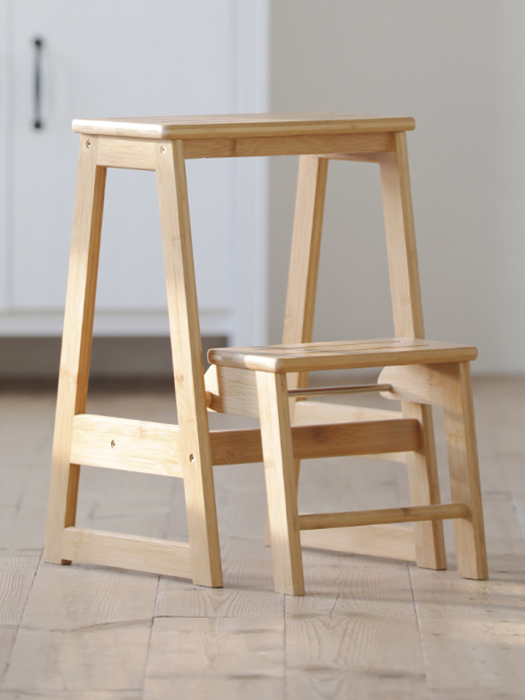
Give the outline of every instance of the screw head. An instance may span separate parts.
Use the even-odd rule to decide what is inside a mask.
[[[160,151],[163,155],[166,151],[166,149],[164,145],[161,145],[160,150]]]
[[[115,440],[111,440],[111,441],[110,445],[112,449],[116,447],[116,442]]]
[[[86,142],[86,146],[88,149],[91,148],[92,144],[91,140],[89,138]]]
[[[194,454],[190,454],[189,457],[190,462],[193,463],[195,462],[195,456]]]

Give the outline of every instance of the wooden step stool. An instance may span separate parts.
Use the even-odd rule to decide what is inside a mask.
[[[404,415],[385,439],[372,423],[355,423],[361,409],[351,410],[341,425],[326,425],[326,415],[311,427],[314,402],[297,402],[295,422],[300,422],[301,413],[310,427],[298,425],[292,429],[293,460],[326,455],[326,444],[316,438],[325,434],[330,443],[360,445],[361,452],[408,453],[413,506],[431,505],[428,522],[416,525],[417,563],[436,568],[445,566],[438,495],[432,428],[427,402],[449,401],[453,483],[456,520],[462,572],[480,578],[486,575],[475,447],[466,358],[473,359],[473,349],[461,349],[451,365],[451,346],[435,346],[437,355],[416,346],[423,333],[411,211],[404,131],[415,128],[411,118],[368,117],[326,114],[295,114],[90,120],[75,120],[72,128],[81,134],[77,187],[58,394],[45,553],[46,561],[59,563],[86,562],[183,577],[203,585],[222,586],[222,578],[212,465],[262,462],[261,430],[209,431],[207,409],[258,416],[256,379],[263,386],[277,380],[281,389],[287,370],[256,371],[227,365],[210,368],[205,389],[185,169],[187,158],[302,155],[284,341],[291,344],[311,341],[322,214],[328,159],[332,157],[381,162],[397,336],[409,338],[405,353],[411,353],[416,365],[386,369],[396,371],[390,395],[403,397]],[[173,363],[179,424],[173,425],[85,414],[106,172],[108,167],[157,171]],[[80,464],[178,477],[184,480],[190,544],[75,527]],[[273,449],[267,454],[267,445],[284,439],[287,445],[281,478],[290,480],[291,445],[285,418],[278,411],[263,419],[267,473],[272,470]],[[287,505],[271,520],[276,559],[284,557],[278,534],[282,518],[298,521],[293,509],[294,493],[286,486]],[[289,376],[289,387],[302,389],[308,374],[294,370]],[[302,568],[298,578],[277,587],[301,594]],[[267,425],[276,417],[284,429],[281,437]],[[391,364],[395,353],[370,354]],[[442,385],[434,378],[443,376],[442,366],[451,371]],[[269,388],[260,394],[261,405],[267,406]],[[381,541],[388,541],[388,533],[382,532]],[[240,382],[229,382],[233,372]]]
[[[283,346],[210,350],[208,357],[213,366],[206,377],[206,386],[212,396],[212,410],[260,418],[264,458],[275,585],[277,591],[300,596],[304,591],[301,546],[412,560],[423,568],[446,569],[442,519],[454,518],[458,572],[466,578],[483,579],[488,576],[469,362],[477,357],[476,348],[425,341],[411,199],[405,131],[414,127],[406,122],[404,129],[390,135],[391,141],[387,148],[369,148],[369,153],[344,152],[301,156],[283,339]],[[395,332],[396,338],[357,342],[311,343],[327,169],[330,158],[380,163]],[[301,457],[364,455],[407,463],[412,506],[364,512],[298,515],[297,490]],[[385,366],[377,385],[308,389],[308,372],[313,371]],[[441,506],[431,410],[430,405],[444,406],[452,498],[452,503]],[[355,393],[379,389],[386,398],[402,400],[402,413],[304,400],[320,394]],[[411,529],[394,524],[415,522]]]

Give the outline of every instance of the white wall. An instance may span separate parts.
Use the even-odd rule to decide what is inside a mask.
[[[408,137],[427,337],[476,344],[481,352],[474,368],[477,372],[525,372],[525,45],[525,2],[521,0],[329,0],[273,0],[271,26],[270,110],[321,110],[416,116],[416,129]],[[315,331],[315,339],[382,337],[392,333],[387,267],[377,165],[331,162]],[[274,159],[270,173],[270,270],[269,334],[272,342],[278,342],[281,334],[297,165],[297,159]]]

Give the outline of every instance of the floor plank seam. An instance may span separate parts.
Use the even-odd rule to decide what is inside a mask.
[[[6,680],[11,662],[12,656],[19,634],[30,597],[33,589],[37,574],[42,563],[43,549],[40,552],[39,561],[34,571],[23,608],[19,623],[16,628],[16,633],[8,657],[4,675],[0,687],[0,691],[4,690]]]
[[[161,576],[157,576],[157,583],[155,593],[155,598],[149,633],[145,659],[144,671],[141,690],[142,697],[144,697],[146,681],[147,681],[148,671],[150,656],[151,644],[153,632],[154,625],[156,617],[156,613],[158,601],[159,589]],[[171,514],[169,520],[171,520]],[[167,527],[169,528],[169,522]]]
[[[408,573],[410,584],[412,599],[416,621],[421,652],[424,666],[424,671],[426,686],[430,694],[433,695],[432,690],[429,685],[428,670],[428,665],[424,645],[421,627],[421,622],[419,617],[418,608],[413,582],[412,573],[412,568],[408,563],[407,565]]]

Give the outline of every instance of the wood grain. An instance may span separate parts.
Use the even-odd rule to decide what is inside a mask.
[[[145,697],[153,700],[169,697],[176,688],[177,697],[188,698],[196,697],[196,692],[203,698],[239,698],[252,697],[285,699],[285,681],[283,660],[284,620],[280,617],[265,619],[217,618],[155,618],[151,640],[151,653],[145,680]]]
[[[293,595],[304,595],[304,585],[297,506],[297,491],[286,379],[285,375],[275,375],[261,372],[257,374],[257,382],[266,486],[268,505],[268,515],[270,527],[275,588],[278,592]]]
[[[303,550],[306,597],[281,596],[273,592],[271,553],[262,543],[265,508],[263,469],[258,466],[224,466],[215,474],[224,563],[225,589],[203,589],[184,581],[110,568],[80,564],[65,568],[41,564],[24,606],[30,571],[39,552],[9,551],[9,547],[41,547],[55,392],[0,391],[0,442],[2,449],[0,504],[14,524],[0,543],[7,561],[0,578],[0,601],[7,626],[0,623],[0,665],[18,632],[8,682],[0,691],[1,700],[34,695],[51,700],[141,700],[182,694],[197,698],[202,688],[212,696],[315,698],[353,696],[426,700],[521,699],[524,679],[525,579],[525,436],[522,428],[525,415],[525,379],[516,377],[474,379],[487,545],[492,579],[480,582],[457,577],[451,529],[445,524],[451,571],[436,573],[402,563],[314,550]],[[154,536],[180,536],[179,527],[186,527],[182,483],[178,480],[85,468],[78,506],[81,525],[110,529],[151,530]],[[305,463],[300,494],[306,510],[397,506],[409,497],[405,468],[357,459],[350,470],[346,459],[336,458],[330,468],[337,472],[332,484],[324,477],[323,462]],[[103,413],[105,409],[147,421],[170,422],[175,417],[172,391],[97,388],[90,392],[90,412]],[[149,647],[153,616],[190,620],[194,618],[231,618],[232,626],[170,629]],[[173,670],[171,649],[184,644],[186,633],[209,645],[197,653],[203,667]],[[248,673],[212,663],[231,654],[252,670],[262,652],[260,671]],[[210,416],[212,428],[246,428],[245,420],[215,413]],[[445,440],[439,437],[437,447],[443,487],[448,487]],[[266,620],[280,621],[268,649],[261,647],[273,628],[262,626]],[[267,677],[267,657],[280,681]],[[436,413],[437,435],[442,433],[443,419],[440,412]],[[304,531],[302,535],[336,534],[332,531]],[[167,531],[167,518],[171,510],[175,529]],[[368,397],[367,404],[381,406],[380,397]],[[15,622],[23,608],[22,628]]]
[[[156,169],[155,143],[142,140],[111,138],[101,137],[98,142],[97,165],[106,167],[145,170],[152,171]]]
[[[380,170],[394,325],[396,337],[409,337],[421,339],[425,337],[411,189],[406,134],[395,134],[395,150],[391,153],[382,155],[380,159]],[[432,414],[429,407],[413,402],[404,402],[402,408],[404,416],[420,420],[423,439],[420,451],[407,455],[407,461],[412,505],[426,505],[440,503],[440,495]],[[446,559],[442,524],[437,521],[415,525],[417,559],[418,565],[441,570],[446,567]],[[413,364],[428,364],[434,361],[429,357],[427,362],[414,362]],[[385,362],[386,367],[396,363]]]
[[[469,509],[464,503],[453,503],[428,506],[410,507],[336,513],[328,513],[299,515],[299,526],[301,530],[313,530],[318,529],[352,527],[378,524],[403,523],[430,520],[441,520],[451,518],[469,518]]]
[[[446,366],[440,370],[443,390],[445,425],[452,498],[468,504],[470,517],[455,521],[454,525],[458,571],[464,577],[478,579],[487,579],[488,572],[479,467],[469,364],[463,363],[458,365]]]
[[[91,354],[92,336],[106,175],[106,169],[97,166],[98,140],[82,136],[80,146],[71,250],[60,366],[51,477],[46,534],[45,559],[50,562],[59,563],[64,560],[62,552],[62,535],[64,528],[75,524],[78,489],[80,470],[79,465],[71,464],[70,454],[74,414],[85,412]]]
[[[85,134],[147,138],[171,138],[175,139],[192,138],[212,138],[222,136],[238,137],[261,136],[283,136],[288,137],[304,134],[372,133],[411,130],[416,126],[412,117],[392,117],[320,112],[284,113],[239,114],[231,115],[176,116],[96,119],[75,119],[72,125],[73,131]]]
[[[86,414],[75,415],[73,427],[72,456],[81,464],[119,470],[176,477],[183,477],[181,466],[180,433],[179,426],[174,425]],[[415,420],[400,419],[396,420],[361,421],[357,423],[311,424],[292,427],[292,439],[294,455],[299,459],[312,459],[318,457],[333,457],[351,454],[373,454],[376,450],[393,453],[418,449],[420,445],[419,424]],[[260,429],[240,430],[211,430],[209,435],[213,465],[221,465],[260,462],[263,458]]]
[[[282,156],[319,154],[330,153],[337,150],[355,153],[374,151],[379,152],[390,152],[394,146],[394,139],[392,133],[308,134],[300,133],[292,136],[257,136],[241,138],[193,138],[184,140],[185,155],[187,159],[202,158],[225,158]]]
[[[212,586],[222,586],[222,576],[209,431],[205,396],[203,364],[187,188],[183,146],[181,141],[170,141],[156,147],[157,160],[156,166],[163,248],[173,366],[180,431],[181,464],[183,473],[192,562],[192,576],[195,583]]]
[[[190,557],[190,545],[186,543],[174,542],[166,540],[75,527],[65,528],[63,549],[70,560],[92,564],[96,564],[185,578],[192,578],[192,567]]]
[[[385,382],[391,385],[391,390],[381,393],[383,397],[388,399],[406,401],[415,403],[442,406],[443,402],[441,379],[438,368],[431,365],[415,365],[402,367],[387,367],[383,369],[378,380],[380,382]]]
[[[293,425],[302,425],[353,421],[394,420],[402,417],[402,413],[398,411],[362,406],[357,406],[308,400],[295,403]],[[405,464],[407,460],[405,452],[392,452],[388,453],[377,453],[370,456],[374,459],[397,462]]]
[[[397,338],[357,341],[341,341],[321,343],[308,343],[300,345],[278,345],[262,347],[211,349],[208,354],[209,361],[214,364],[268,372],[302,372],[344,369],[380,367],[396,365],[442,363],[458,362],[474,360],[477,356],[477,351],[474,347],[413,338]]]

